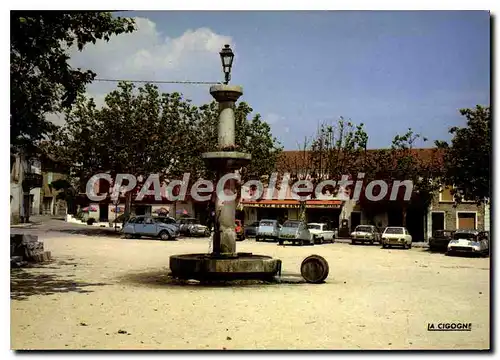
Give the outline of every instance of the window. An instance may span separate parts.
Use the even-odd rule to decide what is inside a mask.
[[[154,223],[153,220],[154,219],[148,218],[145,219],[145,224],[153,224]]]
[[[461,213],[457,213],[457,229],[476,229],[476,224],[477,226],[476,219],[476,213],[472,212],[459,212]]]
[[[143,224],[145,219],[143,218],[136,218],[134,223],[137,224]]]
[[[452,202],[454,201],[454,197],[452,193],[451,194],[452,188],[451,186],[446,186],[441,189],[439,201],[442,202]]]

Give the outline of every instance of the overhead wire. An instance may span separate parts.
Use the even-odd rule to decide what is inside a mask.
[[[177,84],[200,85],[211,85],[222,84],[222,82],[195,81],[185,81],[163,80],[143,80],[121,79],[113,79],[97,78],[93,80],[95,81],[106,82],[128,82],[141,83],[164,84]]]

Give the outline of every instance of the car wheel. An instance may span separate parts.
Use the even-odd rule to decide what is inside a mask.
[[[160,239],[164,241],[172,239],[171,238],[171,237],[169,233],[167,231],[163,230],[164,231],[161,231],[159,235]]]
[[[410,244],[412,243],[408,244],[408,249],[411,249],[412,248],[412,244]]]
[[[299,240],[298,242],[299,246],[303,246],[304,244],[303,240]]]
[[[258,241],[259,243],[260,239],[257,235],[256,240],[257,243]]]
[[[374,240],[372,239],[369,241],[370,245],[374,245]]]
[[[357,243],[355,240],[351,240],[351,245],[356,245]]]
[[[282,240],[278,240],[278,244],[281,245],[285,244],[284,243],[284,241]]]

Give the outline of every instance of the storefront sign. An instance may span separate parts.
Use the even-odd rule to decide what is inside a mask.
[[[249,207],[266,208],[299,208],[300,205],[298,204],[263,204],[255,203],[253,204],[244,204],[245,207]]]
[[[250,204],[243,204],[243,206],[247,207],[268,208],[291,208],[296,209],[300,208],[300,204],[267,204],[254,203]],[[335,208],[337,209],[341,208],[341,204],[306,204],[306,209],[323,208]]]
[[[306,207],[307,209],[312,208],[338,208],[342,207],[338,204],[313,204],[309,205],[306,205]]]

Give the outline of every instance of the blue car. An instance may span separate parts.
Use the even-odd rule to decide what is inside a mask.
[[[126,238],[131,238],[150,237],[159,238],[162,240],[174,240],[179,237],[179,227],[176,223],[175,219],[167,217],[136,216],[130,219],[124,226],[122,231]]]
[[[277,220],[269,220],[265,219],[267,220],[261,220],[258,227],[256,237],[256,241],[259,241],[269,239],[275,241],[279,240],[278,239],[281,227]]]

